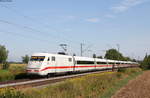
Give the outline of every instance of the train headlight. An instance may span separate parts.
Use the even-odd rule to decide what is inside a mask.
[[[39,72],[39,70],[34,70],[34,72]]]

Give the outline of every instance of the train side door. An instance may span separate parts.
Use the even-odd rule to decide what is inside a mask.
[[[44,69],[45,67],[45,71],[48,75],[48,73],[55,73],[55,66],[53,61],[52,63],[52,57],[49,56],[46,61],[44,65],[45,65]]]
[[[51,70],[54,74],[55,73],[57,68],[56,61],[56,57],[54,56],[51,57],[51,63],[50,61],[51,65],[50,68],[51,66]]]
[[[50,60],[50,57],[48,57],[47,62],[48,67],[51,63]]]

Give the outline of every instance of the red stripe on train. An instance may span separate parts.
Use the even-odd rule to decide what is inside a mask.
[[[99,65],[94,66],[92,65],[93,66],[89,65],[91,66],[87,65],[82,66],[84,65],[80,66],[79,65],[77,66],[59,66],[51,67],[47,67],[39,71],[43,71],[49,69],[59,69],[72,68],[83,68],[87,67],[85,68],[90,67],[112,67],[112,65]]]

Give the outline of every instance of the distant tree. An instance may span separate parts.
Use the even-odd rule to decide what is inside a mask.
[[[96,58],[96,54],[93,54],[93,58]]]
[[[5,63],[8,57],[8,50],[4,47],[6,46],[0,45],[0,63]]]
[[[8,57],[8,51],[5,47],[4,45],[0,45],[0,61],[2,69],[8,69],[9,67],[9,63],[6,61]]]
[[[133,59],[130,61],[137,62],[137,60],[135,59]]]
[[[22,56],[22,62],[27,64],[29,60],[30,59],[28,55],[24,55],[26,56]]]
[[[97,56],[97,58],[102,59],[104,58],[101,56]]]
[[[117,60],[124,60],[124,58],[122,54],[115,49],[110,49],[108,50],[107,50],[104,58],[108,59]]]
[[[144,69],[150,69],[150,55],[147,55],[146,53],[146,55],[141,63],[140,67]]]
[[[133,60],[129,57],[123,57],[123,60],[126,61],[131,61]]]
[[[73,55],[74,56],[76,56],[75,52]]]
[[[4,62],[6,63],[3,63],[2,69],[6,69],[5,70],[9,68],[10,64],[9,62]]]

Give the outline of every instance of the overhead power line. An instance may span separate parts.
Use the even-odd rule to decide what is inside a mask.
[[[44,35],[42,36],[50,37],[54,39],[55,38],[60,40],[61,38],[64,42],[64,40],[72,43],[78,44],[81,43],[77,41],[73,41],[70,36],[69,38],[67,33],[67,35],[65,34],[62,36],[54,35],[52,32],[51,34],[46,32],[44,32],[40,30],[35,29],[32,27],[27,26],[22,24],[18,24],[8,21],[4,20],[0,20],[0,22],[12,25],[17,27],[22,28],[25,30],[30,30],[30,31],[38,33]],[[0,4],[0,6],[1,6],[9,10],[14,13],[19,15],[28,20],[29,20],[34,23],[39,24],[48,29],[50,28],[50,26],[40,21],[38,21],[38,20],[28,16],[17,10],[12,8],[5,5]],[[84,50],[81,51],[83,52],[87,51],[87,49],[88,47]],[[58,35],[58,30],[54,30],[53,28],[53,31],[57,32]],[[59,34],[61,34],[60,32]],[[62,44],[62,41],[61,42]]]
[[[82,57],[83,55],[83,53],[87,51],[93,51],[88,49],[91,48],[92,45],[87,46],[84,50],[83,47],[85,44],[81,43],[80,46],[81,50],[80,48],[81,54]]]
[[[46,34],[48,33],[32,28],[28,26],[14,23],[9,21],[3,20],[0,19],[0,22],[3,23],[4,23],[15,26],[16,27],[23,28],[23,29],[32,31],[43,35]],[[58,36],[50,35],[52,36],[47,36],[53,38],[54,36],[56,38]],[[48,35],[44,35],[46,36]],[[43,33],[44,33],[45,34],[43,34]]]
[[[60,44],[60,46],[64,51],[65,54],[67,54],[67,44]]]
[[[5,5],[0,4],[0,6],[1,6],[8,9],[9,10],[25,18],[31,20],[29,21],[35,22],[41,25],[41,24],[48,28],[50,28],[50,26],[42,22],[38,21],[35,19],[28,16],[27,16],[19,11]]]
[[[1,6],[13,12],[14,13],[15,13],[31,21],[37,23],[35,24],[40,24],[40,26],[43,25],[44,27],[49,29],[50,27],[50,26],[33,18],[26,15],[17,10],[12,8],[5,5],[0,4],[0,6]],[[62,33],[59,33],[59,35],[55,36],[56,38],[60,37],[60,39],[66,40],[70,42],[79,44],[80,43],[76,41],[72,41],[70,36],[68,37],[67,38],[68,34],[66,35],[65,33],[65,36],[61,37],[63,36],[58,36]],[[54,32],[58,32],[60,31],[56,30],[53,29]],[[27,27],[27,29],[32,29],[32,30],[34,29]],[[54,38],[54,34],[52,34],[49,36],[53,35]],[[49,34],[48,32],[47,34]],[[26,27],[25,26],[25,28],[26,28]],[[35,28],[34,30],[35,31]]]
[[[13,35],[17,36],[27,39],[27,38],[33,40],[40,41],[38,42],[43,42],[44,45],[46,43],[48,46],[49,44],[48,40],[44,39],[36,38],[38,37],[32,36],[30,34],[30,36],[19,33],[7,31],[0,30],[1,33],[9,34],[10,35],[15,36]]]
[[[43,35],[41,36],[51,37],[53,39],[59,39],[60,40],[60,38],[58,36],[50,35],[44,35],[47,34],[47,33],[33,28],[28,26],[15,23],[9,21],[3,20],[0,19],[0,22],[3,23],[11,25],[25,30],[29,30],[32,31],[32,35],[33,33],[36,34],[37,37],[37,33],[42,35],[39,36]],[[65,40],[69,42],[72,42],[70,40],[66,39],[64,39]],[[62,41],[58,41],[61,42],[63,41],[63,39],[61,39]],[[50,41],[50,40],[49,39],[49,41]]]

